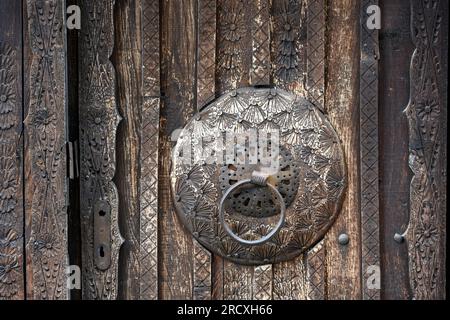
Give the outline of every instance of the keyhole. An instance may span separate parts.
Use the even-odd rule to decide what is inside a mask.
[[[102,210],[99,211],[99,216],[103,216],[102,217],[106,215],[106,212]]]
[[[105,255],[104,248],[105,247],[101,246],[100,245],[99,252],[100,257],[102,257],[102,259]]]

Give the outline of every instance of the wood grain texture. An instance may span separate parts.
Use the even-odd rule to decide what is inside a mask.
[[[25,31],[29,47],[26,51],[26,94],[25,142],[26,158],[25,162],[26,224],[25,228],[26,238],[27,268],[27,299],[68,299],[66,268],[68,261],[67,245],[66,156],[65,144],[66,140],[66,79],[65,40],[65,1],[41,1],[29,0],[25,2],[28,21]]]
[[[379,33],[380,49],[379,76],[379,130],[380,202],[381,272],[381,299],[410,299],[407,248],[404,242],[400,244],[394,241],[394,234],[403,232],[407,226],[409,214],[409,186],[411,175],[408,165],[408,136],[407,119],[403,116],[403,111],[408,102],[409,96],[409,75],[410,59],[404,57],[411,57],[413,50],[410,32],[410,3],[401,0],[380,1],[382,27]]]
[[[79,51],[80,69],[79,67],[80,133],[81,216],[83,247],[82,257],[83,277],[83,299],[117,299],[119,251],[123,241],[119,230],[118,215],[118,194],[116,186],[112,181],[116,168],[116,130],[121,118],[118,112],[116,102],[116,77],[115,70],[110,60],[114,45],[114,31],[113,16],[114,0],[103,0],[94,2],[85,0],[80,2],[81,8],[81,23],[83,27],[80,34]]]
[[[325,242],[327,253],[326,258],[327,273],[328,299],[361,299],[361,294],[360,221],[359,217],[360,207],[359,192],[360,188],[359,165],[359,130],[356,124],[359,123],[358,87],[359,63],[359,24],[360,2],[355,0],[347,0],[336,2],[329,2],[327,14],[328,20],[327,39],[329,39],[326,49],[328,55],[326,70],[327,88],[325,100],[325,104],[329,119],[341,140],[348,169],[348,186],[341,211],[335,223],[325,237]],[[349,234],[349,245],[339,245],[338,238],[341,233]]]
[[[161,112],[160,128],[159,187],[159,228],[160,234],[159,257],[159,299],[192,299],[193,295],[193,255],[192,238],[182,227],[176,215],[171,196],[170,185],[170,174],[172,142],[171,135],[175,129],[181,129],[193,113],[195,108],[196,54],[196,6],[194,0],[181,1],[171,0],[164,0],[161,9],[162,68],[161,89],[165,98],[162,103]]]
[[[251,22],[254,14],[251,10],[252,6],[246,5],[245,1],[239,0],[233,1],[217,0],[217,50],[218,54],[216,72],[216,90],[220,95],[230,90],[249,85],[252,62],[252,49]],[[242,299],[252,299],[252,287],[253,267],[239,265],[222,258],[216,257],[220,262],[214,265],[220,267],[214,272],[223,276],[219,295],[223,300]]]
[[[0,15],[0,175],[1,179],[0,188],[0,300],[19,300],[25,298],[24,283],[23,223],[24,219],[23,204],[23,154],[22,123],[23,119],[22,68],[22,10],[20,2],[14,1],[1,0],[0,5],[2,9]]]
[[[376,288],[376,281],[374,271],[380,270],[380,242],[379,227],[380,223],[379,210],[379,148],[378,139],[379,135],[378,128],[378,62],[379,58],[378,30],[367,28],[367,8],[372,5],[378,5],[377,1],[361,1],[360,26],[360,49],[361,53],[360,62],[360,147],[361,205],[361,228],[362,292],[364,300],[380,300],[380,288]]]
[[[412,291],[412,298],[417,300],[430,299],[445,299],[445,256],[446,190],[446,123],[447,51],[443,32],[449,27],[445,1],[414,0],[411,7],[412,13],[411,32],[412,40],[415,46],[415,50],[411,59],[410,80],[410,99],[405,111],[409,126],[409,165],[413,174],[410,189],[410,215],[408,229],[404,232],[408,247],[409,265],[409,278]]]
[[[126,0],[117,2],[114,9],[114,27],[115,33],[113,54],[111,58],[116,70],[117,88],[117,100],[118,110],[122,117],[122,122],[118,125],[116,148],[116,172],[114,180],[117,187],[119,198],[119,219],[120,229],[125,240],[119,255],[118,299],[137,300],[140,296],[140,210],[139,201],[140,151],[141,119],[142,89],[141,35],[141,13],[139,0]]]
[[[158,1],[150,0],[142,0],[142,64],[143,86],[142,93],[143,97],[141,113],[140,144],[140,218],[140,300],[153,300],[158,298],[158,171],[159,143],[160,87],[160,10]]]

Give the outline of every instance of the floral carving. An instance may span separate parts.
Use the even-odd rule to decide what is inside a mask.
[[[21,216],[18,211],[18,205],[17,194],[19,192],[19,178],[18,163],[16,145],[18,137],[10,131],[15,129],[19,122],[18,118],[19,102],[17,96],[17,79],[16,58],[16,50],[7,44],[0,42],[0,300],[7,299],[14,299],[21,296],[22,285],[21,262],[20,264],[22,244],[20,240],[19,233],[21,226]]]
[[[412,5],[412,39],[416,48],[411,60],[410,79],[411,85],[410,100],[405,110],[409,125],[409,165],[413,173],[410,190],[410,220],[405,235],[408,245],[410,283],[414,299],[441,299],[445,297],[444,287],[436,284],[445,283],[445,232],[446,210],[446,187],[445,176],[441,176],[445,170],[446,162],[445,143],[446,127],[446,106],[443,102],[446,90],[444,83],[447,76],[441,70],[442,51],[445,41],[442,32],[443,20],[441,15],[443,2],[434,0],[413,0]]]

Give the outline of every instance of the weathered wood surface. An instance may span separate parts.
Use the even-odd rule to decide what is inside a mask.
[[[83,299],[116,299],[118,292],[118,281],[119,253],[123,240],[119,228],[119,198],[116,186],[112,180],[116,172],[116,131],[121,118],[117,110],[116,93],[116,72],[110,60],[114,46],[114,29],[113,16],[114,0],[104,0],[100,1],[81,1],[81,23],[83,27],[80,32],[79,47],[79,74],[80,158],[81,193],[80,200],[81,229],[83,244],[82,261],[83,273]]]
[[[330,120],[342,142],[347,166],[348,184],[345,199],[339,216],[325,238],[326,252],[327,285],[328,289],[327,299],[361,299],[361,255],[360,232],[360,220],[359,216],[360,208],[359,192],[360,188],[359,163],[359,127],[355,124],[359,123],[359,24],[360,2],[355,0],[346,0],[337,2],[330,2],[327,10],[328,24],[327,39],[331,39],[327,44],[326,51],[328,55],[326,72],[327,86],[325,98],[325,106]],[[345,245],[338,244],[338,236],[344,233],[349,236],[349,243]]]
[[[22,99],[22,40],[20,36],[22,32],[22,8],[19,1],[0,0],[0,15],[0,300],[23,299],[25,295],[24,286],[24,266],[23,243],[24,239],[23,228],[24,215],[23,208],[23,143],[22,132],[23,128]]]
[[[66,268],[68,263],[67,240],[67,227],[66,134],[66,95],[65,20],[65,1],[53,0],[44,2],[29,0],[24,3],[25,16],[28,22],[24,28],[24,54],[25,58],[24,69],[25,107],[24,114],[25,134],[25,229],[27,264],[26,271],[27,299],[68,299]]]
[[[411,173],[408,167],[408,142],[407,121],[403,114],[404,109],[408,102],[409,96],[409,77],[410,59],[404,57],[411,57],[413,51],[410,32],[410,3],[402,0],[387,1],[380,1],[381,9],[382,28],[380,32],[380,46],[379,109],[379,122],[380,210],[381,263],[382,267],[381,282],[381,299],[410,299],[407,248],[405,243],[398,243],[394,241],[394,234],[403,232],[408,224],[409,211],[408,201],[409,197],[409,182],[411,178]]]
[[[182,228],[174,209],[170,189],[170,171],[172,143],[171,138],[174,130],[181,129],[195,111],[196,53],[196,4],[194,0],[181,1],[171,0],[164,0],[161,9],[161,52],[162,66],[161,91],[164,98],[161,106],[159,156],[159,229],[160,233],[159,252],[159,299],[192,299],[193,295],[192,283],[193,255],[192,237]]]
[[[126,0],[116,2],[114,12],[114,48],[111,60],[115,67],[117,82],[117,106],[122,119],[117,131],[116,154],[116,171],[114,181],[117,187],[119,198],[119,225],[125,240],[120,252],[118,280],[118,299],[136,300],[140,298],[140,219],[139,198],[140,156],[141,114],[142,96],[141,92],[142,84],[141,39],[141,9],[139,0]]]

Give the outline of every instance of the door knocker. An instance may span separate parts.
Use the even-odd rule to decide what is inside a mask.
[[[322,238],[332,225],[340,208],[346,184],[346,170],[341,144],[333,128],[323,113],[306,99],[277,88],[257,88],[250,87],[234,90],[223,95],[211,103],[188,123],[178,136],[172,157],[171,185],[175,207],[178,215],[185,226],[200,243],[213,252],[238,263],[252,265],[272,263],[288,260],[310,248]]]

